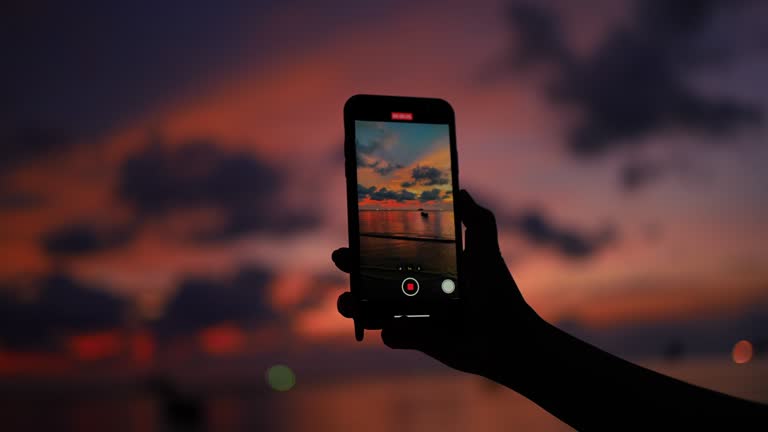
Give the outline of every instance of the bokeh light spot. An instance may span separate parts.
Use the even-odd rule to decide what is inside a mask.
[[[751,343],[747,340],[741,340],[734,345],[732,352],[732,357],[734,362],[738,364],[742,364],[747,363],[752,359],[753,355],[753,347]]]
[[[276,365],[269,368],[266,374],[267,382],[271,388],[277,391],[288,391],[295,385],[296,379],[294,372],[288,367],[284,365]]]

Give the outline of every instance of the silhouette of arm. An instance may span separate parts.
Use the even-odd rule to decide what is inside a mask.
[[[392,320],[382,324],[382,340],[390,348],[419,350],[453,368],[485,377],[518,392],[574,428],[581,430],[605,430],[730,429],[751,425],[765,425],[768,418],[768,407],[689,384],[638,366],[607,353],[564,332],[546,322],[525,302],[500,253],[495,218],[490,211],[476,204],[465,190],[456,197],[466,230],[466,245],[463,258],[466,285],[462,310],[457,316],[432,318],[428,320]],[[345,292],[338,301],[339,313],[349,318],[355,316],[354,298]],[[334,251],[332,258],[341,270],[350,272],[350,251],[346,247]]]
[[[524,356],[500,349],[496,353],[499,357],[486,371],[485,376],[518,392],[574,428],[581,430],[722,430],[749,429],[761,424],[765,426],[768,419],[768,407],[689,384],[636,365],[605,352],[578,339],[543,321],[533,332],[535,339],[530,341]],[[506,365],[514,365],[515,371]]]

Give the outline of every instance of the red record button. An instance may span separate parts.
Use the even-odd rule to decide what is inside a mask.
[[[419,290],[419,284],[417,280],[411,277],[407,277],[402,281],[401,288],[404,294],[408,296],[413,296],[417,294]]]

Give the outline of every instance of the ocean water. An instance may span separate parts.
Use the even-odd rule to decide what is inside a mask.
[[[210,387],[192,388],[189,394],[198,407],[198,416],[178,419],[168,408],[167,402],[137,390],[93,393],[63,393],[46,390],[0,393],[0,429],[10,431],[80,431],[85,432],[118,431],[132,432],[145,431],[256,431],[296,432],[357,431],[373,432],[394,431],[470,431],[487,432],[518,430],[543,431],[566,431],[570,428],[534,404],[512,391],[475,376],[457,373],[419,374],[400,373],[335,379],[329,378],[307,382],[300,374],[296,386],[288,392],[273,392],[262,383],[244,383],[236,388]],[[768,359],[759,359],[743,365],[735,365],[724,358],[687,359],[672,363],[644,362],[646,366],[693,383],[757,401],[768,402]]]
[[[363,210],[359,212],[360,229],[361,233],[370,233],[397,236],[406,236],[420,238],[453,240],[455,236],[454,227],[454,213],[450,211],[425,211],[429,216],[423,217],[420,211],[414,210],[409,211],[401,210]]]
[[[415,277],[419,282],[422,295],[445,296],[440,290],[440,283],[447,278],[457,280],[457,271],[454,216],[453,211],[427,211],[426,216],[420,211],[360,211],[360,251],[361,277],[372,298],[392,299],[400,297],[400,283],[407,277]]]

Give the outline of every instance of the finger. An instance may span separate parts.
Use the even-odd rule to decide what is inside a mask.
[[[466,233],[467,250],[481,250],[486,251],[490,249],[495,251],[499,249],[497,227],[494,214],[489,210],[477,204],[468,192],[462,189],[459,193],[458,203],[460,207],[461,215],[464,224],[467,228]]]
[[[335,265],[342,271],[347,273],[351,273],[351,259],[350,252],[349,248],[344,247],[334,250],[332,254],[332,259]]]
[[[337,302],[337,309],[340,314],[346,318],[353,318],[355,314],[355,305],[352,294],[349,292],[344,292],[338,297]]]
[[[340,295],[337,300],[337,309],[340,314],[346,318],[355,319],[359,320],[365,329],[381,329],[386,322],[386,320],[374,314],[374,315],[363,316],[363,312],[358,309],[358,304],[351,292],[345,292]]]

